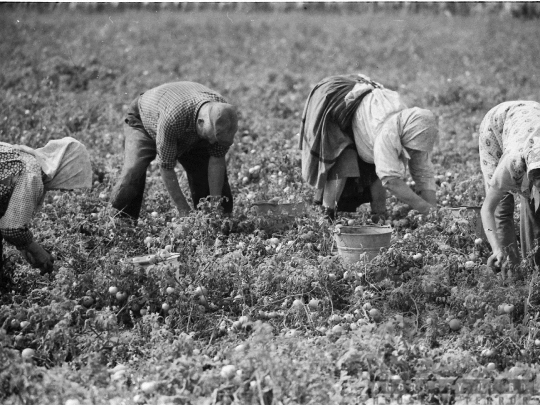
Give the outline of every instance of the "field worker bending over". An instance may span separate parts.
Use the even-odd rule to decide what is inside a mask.
[[[233,199],[227,176],[225,156],[234,139],[238,126],[237,113],[235,107],[227,103],[221,95],[198,83],[184,81],[164,84],[143,93],[131,103],[125,122],[125,145],[123,169],[111,196],[112,206],[121,212],[123,216],[138,219],[142,203],[147,169],[151,161],[157,156],[163,182],[180,216],[187,216],[191,208],[182,192],[174,169],[178,160],[186,172],[193,202],[195,209],[200,199],[210,196],[222,196],[227,198],[222,204],[225,213],[232,213]]]
[[[422,213],[428,213],[436,204],[434,170],[430,156],[438,134],[436,118],[430,111],[418,108],[407,108],[397,93],[390,90],[362,75],[329,76],[317,84],[310,94],[304,109],[300,134],[300,147],[302,151],[302,176],[309,184],[317,188],[316,203],[322,203],[326,216],[333,218],[336,210],[354,212],[359,205],[370,202],[375,222],[386,213],[386,189],[402,201]],[[420,196],[411,190],[403,180],[407,164]]]
[[[51,190],[69,190],[92,187],[92,168],[89,154],[83,144],[71,137],[67,137],[62,139],[50,141],[42,148],[34,149],[21,145],[0,144],[0,248],[4,239],[16,247],[34,268],[40,268],[42,274],[49,273],[53,270],[53,259],[49,253],[34,240],[29,225],[34,214],[43,201],[46,191]]]
[[[488,260],[488,266],[500,268],[505,262],[515,265],[520,261],[513,219],[514,209],[514,194],[520,195],[520,224],[521,254],[524,259],[540,239],[540,217],[538,209],[540,202],[540,104],[532,101],[511,101],[502,103],[491,109],[481,122],[479,137],[479,151],[481,167],[484,179],[486,195],[481,211],[482,220],[485,232],[492,249],[492,254]],[[534,258],[536,265],[540,264],[540,252],[537,251]]]

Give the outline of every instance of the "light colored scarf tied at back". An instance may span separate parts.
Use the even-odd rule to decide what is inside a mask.
[[[431,152],[438,138],[438,129],[437,120],[434,114],[428,110],[415,107],[402,110],[388,118],[385,124],[386,134],[389,138],[388,140],[396,150],[401,151],[404,157],[408,159],[409,155],[405,149],[409,149],[427,152]]]
[[[51,140],[43,148],[33,149],[24,145],[11,145],[22,151],[30,154],[34,156],[42,168],[45,175],[44,182],[44,186],[46,190],[70,190],[84,188],[91,188],[92,184],[92,170],[90,156],[85,146],[74,138],[70,137],[66,137],[58,140]]]
[[[398,128],[401,128],[401,144],[406,148],[415,150],[428,152],[432,151],[435,143],[438,137],[438,129],[436,117],[431,111],[415,107],[403,110],[397,114]]]

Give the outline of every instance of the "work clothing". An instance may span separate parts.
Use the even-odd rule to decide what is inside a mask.
[[[124,127],[124,165],[118,181],[114,187],[111,196],[112,206],[121,211],[122,215],[138,219],[143,200],[147,168],[157,156],[162,167],[169,169],[174,168],[178,160],[186,172],[193,202],[195,209],[201,198],[210,196],[208,177],[208,163],[211,156],[222,157],[227,153],[228,147],[216,143],[212,145],[198,136],[195,128],[198,110],[205,102],[212,101],[224,102],[220,95],[208,93],[206,87],[193,83],[179,82],[181,83],[168,85],[158,87],[159,91],[151,91],[149,96],[145,93],[133,101],[128,109]],[[226,172],[221,196],[227,198],[222,204],[225,214],[233,211],[233,198]],[[169,118],[164,118],[157,112],[161,110],[169,112]],[[139,107],[146,108],[146,114],[142,113]],[[165,92],[167,98],[159,98]],[[158,108],[152,103],[160,104]]]
[[[317,188],[316,201],[322,201],[326,181],[348,178],[337,206],[338,210],[354,211],[360,204],[371,201],[370,187],[379,177],[385,186],[393,178],[404,178],[407,165],[418,191],[430,190],[435,191],[434,169],[431,160],[431,152],[438,133],[435,117],[431,112],[418,108],[408,108],[396,92],[390,90],[362,75],[329,76],[317,84],[310,93],[304,109],[300,134],[300,147],[302,151],[302,174],[305,181]]]
[[[191,82],[176,82],[161,85],[145,92],[138,99],[139,118],[147,134],[155,141],[159,166],[168,169],[174,169],[177,159],[189,150],[200,141],[196,128],[196,122],[199,111],[203,104],[210,102],[226,103],[225,99],[219,94],[200,84]],[[229,147],[216,143],[212,145],[208,144],[210,156],[221,157],[225,156]]]
[[[416,191],[430,190],[435,191],[435,174],[430,155],[438,134],[435,117],[430,111],[418,108],[407,108],[398,93],[384,88],[378,88],[367,94],[355,113],[352,125],[356,147],[359,155],[365,162],[375,164],[377,175],[385,186],[391,178],[405,178],[407,165],[412,178],[416,184]]]
[[[531,198],[532,183],[530,183],[527,173],[540,167],[540,104],[532,101],[508,101],[500,104],[490,110],[481,122],[479,134],[479,150],[480,160],[486,191],[492,187],[507,192],[498,205],[494,213],[497,238],[501,241],[501,245],[505,248],[511,262],[515,263],[519,262],[519,253],[513,219],[515,203],[515,197],[520,196],[520,229],[521,255],[524,259],[540,240],[540,213],[535,208],[534,202]],[[537,250],[535,257],[535,263],[540,264],[540,254]]]
[[[68,190],[82,188],[90,188],[92,184],[92,169],[89,155],[84,145],[73,138],[67,137],[62,139],[50,141],[42,148],[34,149],[21,145],[0,144],[0,243],[3,238],[18,249],[25,251],[33,242],[33,236],[29,228],[32,217],[43,201],[46,191],[51,190]],[[52,269],[52,261],[49,268]]]

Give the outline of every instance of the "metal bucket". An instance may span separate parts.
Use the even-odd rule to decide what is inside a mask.
[[[484,230],[480,211],[482,207],[474,206],[463,206],[455,208],[451,208],[452,215],[456,218],[461,218],[465,219],[469,222],[471,229],[477,237],[487,240]]]
[[[365,258],[370,261],[379,254],[381,248],[390,246],[392,230],[392,227],[374,226],[343,226],[334,230],[334,239],[336,242],[339,254],[346,263],[354,263],[361,260],[361,255],[365,253]]]

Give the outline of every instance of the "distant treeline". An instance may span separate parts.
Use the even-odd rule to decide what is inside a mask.
[[[215,11],[292,12],[296,11],[342,13],[374,13],[381,12],[442,14],[448,16],[491,15],[510,16],[520,18],[540,18],[540,2],[535,2],[283,2],[279,3],[265,2],[248,3],[244,2],[207,2],[203,3],[191,2],[174,2],[170,3],[148,2],[128,3],[116,2],[104,3],[100,2],[88,3],[4,3],[1,8],[20,8],[35,9],[42,11],[65,9],[80,11],[97,12],[132,10],[202,11]]]

